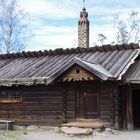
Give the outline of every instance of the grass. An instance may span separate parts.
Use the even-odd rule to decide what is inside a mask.
[[[0,140],[17,140],[21,137],[27,134],[27,132],[25,130],[13,131],[1,130],[0,133]]]

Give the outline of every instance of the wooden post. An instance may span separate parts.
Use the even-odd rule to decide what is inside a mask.
[[[114,122],[115,120],[114,125],[116,129],[119,129],[120,125],[119,118],[119,97],[120,99],[119,94],[117,88],[115,92],[114,90],[115,95],[114,99],[115,97],[114,102],[115,106],[114,104],[115,109],[115,113],[114,111],[115,115],[115,117],[114,120],[115,118]]]
[[[66,88],[63,94],[63,123],[66,123],[67,122],[66,118],[67,108],[67,90]]]
[[[129,85],[126,89],[126,109],[127,123],[127,129],[129,130],[133,130],[134,129],[133,120],[133,116],[132,103],[132,90]]]
[[[123,89],[121,91],[121,95],[122,99],[121,97],[122,109],[122,126],[125,131],[127,128],[127,122],[126,118],[127,120],[126,115],[126,97],[125,86],[124,86],[120,89]]]

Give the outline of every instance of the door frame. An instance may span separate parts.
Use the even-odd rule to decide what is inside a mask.
[[[131,130],[134,130],[134,121],[133,106],[134,108],[133,103],[133,98],[134,92],[132,91],[136,90],[140,90],[140,86],[138,85],[132,84],[134,85],[124,85],[122,89],[124,90],[121,92],[122,96],[122,103],[121,101],[122,105],[122,113],[123,129]]]
[[[80,95],[81,89],[85,87],[85,88],[89,89],[88,88],[92,89],[93,88],[94,90],[94,87],[97,93],[97,117],[99,117],[99,111],[100,113],[99,108],[99,102],[100,104],[99,99],[99,90],[98,86],[94,85],[96,86],[90,85],[83,85],[76,88],[76,118],[82,118],[78,116],[80,116],[80,110],[79,109],[80,105],[79,107],[80,103]],[[83,117],[82,117],[83,119],[85,118]],[[93,117],[93,119],[94,119],[94,118]]]

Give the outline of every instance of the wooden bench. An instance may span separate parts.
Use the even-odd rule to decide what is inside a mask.
[[[12,120],[0,120],[0,123],[6,123],[6,130],[13,130],[13,124],[16,122]]]

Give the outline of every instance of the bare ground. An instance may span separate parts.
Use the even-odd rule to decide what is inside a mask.
[[[0,140],[140,140],[140,130],[132,131],[122,131],[118,133],[120,134],[112,134],[104,135],[103,133],[100,135],[95,136],[91,135],[87,136],[67,136],[61,133],[57,133],[53,130],[39,129],[35,129],[37,130],[26,130],[10,131],[0,131]]]

